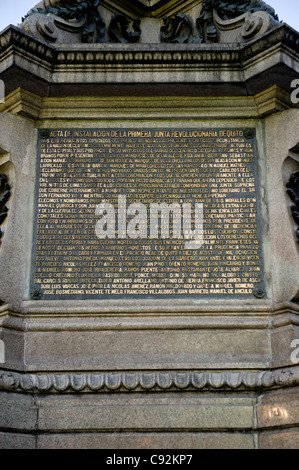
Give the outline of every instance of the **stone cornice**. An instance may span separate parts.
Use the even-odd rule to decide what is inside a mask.
[[[88,88],[81,93],[92,95],[100,91],[98,84],[107,85],[119,84],[119,76],[123,77],[120,88],[138,84],[146,94],[145,84],[167,84],[167,89],[171,83],[180,82],[182,89],[187,85],[187,93],[202,93],[206,96],[219,95],[219,87],[225,87],[226,95],[238,94],[237,85],[244,88],[239,90],[239,95],[260,93],[274,84],[287,91],[291,82],[299,72],[298,59],[298,49],[299,35],[285,24],[257,39],[244,45],[234,44],[86,44],[54,46],[44,41],[37,39],[15,27],[9,27],[0,34],[0,76],[5,82],[8,94],[20,87],[43,96],[49,95],[49,84],[52,84],[51,92],[59,96],[59,89],[67,83],[68,88],[62,93],[78,96],[78,88],[72,90],[78,83]],[[190,91],[190,83],[205,84],[209,89]],[[276,69],[275,83],[268,72],[270,66],[272,71]],[[97,84],[97,90],[91,87]],[[267,50],[264,49],[267,41]]]
[[[27,52],[52,64],[76,62],[82,64],[93,62],[122,63],[164,63],[168,61],[179,63],[184,62],[208,63],[213,62],[230,62],[238,63],[255,56],[259,53],[265,51],[265,40],[267,36],[267,49],[276,44],[288,46],[298,56],[299,33],[283,23],[281,26],[250,42],[242,44],[169,44],[165,43],[159,44],[87,44],[55,45],[37,38],[14,26],[8,27],[0,33],[0,60],[4,59],[6,54],[10,52],[9,48],[13,47],[17,51]]]
[[[0,104],[0,112],[21,116],[34,121],[48,120],[48,128],[52,120],[54,127],[57,119],[61,119],[91,121],[106,121],[109,114],[109,120],[130,119],[149,120],[147,119],[164,120],[199,119],[252,119],[264,117],[273,113],[285,110],[295,105],[291,103],[290,94],[275,86],[253,96],[207,97],[164,97],[162,101],[160,97],[118,97],[118,106],[115,107],[115,97],[77,97],[75,101],[72,97],[60,98],[42,98],[19,87],[6,97],[5,103]]]
[[[87,306],[77,305],[70,303],[62,305],[51,302],[46,305],[42,302],[27,302],[21,312],[13,311],[7,304],[0,307],[0,327],[10,330],[25,332],[71,331],[83,331],[126,330],[159,330],[174,329],[194,330],[223,329],[229,330],[270,329],[280,328],[290,325],[299,326],[299,305],[291,302],[279,304],[273,307],[267,302],[248,303],[242,306],[230,302],[214,304],[204,302],[196,305],[184,305],[177,301],[175,305],[158,305],[160,303],[128,305],[124,302],[111,304],[92,303]]]
[[[260,392],[280,388],[299,386],[299,367],[290,367],[273,371],[223,371],[219,372],[209,371],[151,371],[142,372],[68,373],[24,374],[7,371],[0,371],[0,391],[34,393],[101,393],[124,392],[137,392],[194,391],[198,392],[213,391],[256,391]]]

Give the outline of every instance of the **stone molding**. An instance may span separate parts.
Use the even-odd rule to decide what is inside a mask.
[[[289,108],[296,105],[291,103],[289,94],[276,86],[276,85],[254,96],[218,98],[213,98],[212,105],[209,98],[201,97],[178,97],[174,98],[166,97],[162,100],[154,97],[132,98],[118,97],[118,107],[115,107],[115,99],[107,97],[77,98],[74,102],[73,98],[42,98],[21,88],[17,89],[7,96],[4,104],[0,104],[0,112],[21,116],[34,121],[39,120],[54,121],[60,119],[74,119],[74,114],[77,119],[88,120],[92,119],[105,121],[109,113],[109,120],[118,119],[138,118],[143,119],[164,119],[229,118],[235,118],[252,119],[264,117]]]
[[[296,61],[298,56],[299,35],[286,25],[281,25],[260,38],[244,44],[91,44],[66,45],[56,46],[35,38],[16,27],[9,27],[0,34],[0,77],[5,83],[8,96],[20,88],[42,98],[48,97],[79,96],[125,96],[177,96],[177,86],[179,82],[182,96],[203,96],[207,97],[232,96],[254,96],[275,86],[291,94],[291,81],[297,77]],[[289,106],[284,96],[272,92],[272,95],[258,97],[255,106],[260,116],[271,114],[271,106],[276,111]],[[22,105],[21,114],[32,119],[36,119],[39,111],[40,103],[31,97],[26,105]],[[265,50],[265,39],[269,48]],[[290,63],[295,64],[292,70]]]
[[[17,89],[7,96],[4,104],[0,104],[0,112],[18,115],[35,121],[40,120],[55,121],[59,119],[78,119],[87,120],[106,121],[109,114],[109,120],[134,118],[147,119],[179,119],[210,118],[214,116],[218,118],[239,117],[247,119],[258,118],[258,111],[263,104],[263,97],[260,97],[258,107],[255,101],[255,97],[243,97],[213,98],[212,104],[208,98],[202,97],[166,97],[162,100],[154,97],[118,97],[118,107],[115,107],[115,98],[107,97],[79,97],[75,100],[71,98],[42,98],[21,88]],[[270,113],[272,108],[276,110],[276,96],[280,91],[272,89],[270,99],[266,96],[267,102],[263,109]],[[285,108],[288,108],[289,96],[285,93],[287,97]]]
[[[299,386],[299,367],[290,367],[274,371],[238,371],[234,372],[230,371],[213,372],[207,371],[142,372],[119,372],[97,373],[66,373],[24,374],[7,371],[0,371],[0,391],[38,393],[97,393],[130,392],[195,391],[265,391],[280,388]]]
[[[282,90],[275,85],[274,86],[254,96],[254,98],[258,113],[259,117],[264,117],[269,115],[275,112],[279,112],[292,107],[290,98],[290,94],[289,94]]]
[[[31,53],[48,62],[65,63],[89,63],[93,62],[122,63],[164,63],[170,61],[175,63],[194,62],[232,62],[237,63],[255,56],[260,52],[265,51],[265,35],[246,44],[128,44],[90,44],[54,45],[38,38],[34,38],[29,34],[15,26],[10,26],[0,33],[0,55],[10,47],[20,48],[24,52]],[[277,29],[267,32],[268,48],[279,41],[282,41],[296,52],[299,44],[299,33],[285,24],[281,24]]]
[[[18,115],[33,120],[38,119],[40,112],[42,108],[42,100],[39,96],[22,89],[23,88],[18,88],[7,97],[4,104],[0,104],[0,112],[11,113],[9,114]]]
[[[158,45],[140,44],[135,45],[127,44],[82,44],[66,46],[62,45],[55,46],[34,37],[16,27],[12,26],[3,31],[0,36],[0,60],[2,61],[12,46],[18,52],[33,54],[38,58],[43,60],[53,67],[54,64],[86,64],[90,63],[137,64],[141,63],[156,64],[164,64],[168,62],[176,64],[195,63],[232,63],[239,64],[243,61],[251,58],[255,58],[258,53],[265,51],[264,36],[247,44],[187,44],[162,44]],[[296,52],[299,42],[299,34],[286,25],[281,25],[276,29],[267,33],[268,47],[282,41]]]
[[[63,305],[59,302],[30,302],[25,302],[21,310],[17,311],[6,304],[0,305],[0,327],[21,332],[65,331],[97,331],[119,329],[120,327],[125,330],[136,329],[166,329],[170,326],[174,329],[252,329],[279,328],[291,325],[299,326],[299,304],[292,302],[279,303],[274,306],[266,300],[262,303],[258,301],[238,306],[228,302],[224,305],[220,303],[186,304],[179,302],[175,305],[150,302],[121,305],[119,302],[94,302],[86,308],[68,301],[68,305]]]

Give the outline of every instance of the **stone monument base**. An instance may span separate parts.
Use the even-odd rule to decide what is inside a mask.
[[[36,5],[44,10],[31,12],[20,27],[9,27],[0,34],[0,79],[6,83],[6,97],[0,108],[0,448],[67,449],[234,449],[299,448],[299,339],[299,260],[298,256],[299,222],[299,133],[298,106],[291,97],[299,73],[298,32],[278,22],[274,10],[261,0],[235,2],[144,0],[63,1],[45,0]],[[128,196],[129,205],[142,213],[149,204],[168,204],[175,198],[172,216],[172,239],[161,207],[161,232],[153,222],[150,238],[141,220],[128,228],[118,219],[117,230],[114,208],[117,198]],[[174,213],[185,205],[195,205],[195,230]],[[108,203],[113,216],[105,226],[101,218]],[[100,238],[109,223],[109,236]]]
[[[91,393],[49,393],[1,393],[0,400],[2,412],[1,419],[0,448],[5,449],[198,449],[299,449],[298,416],[299,387],[292,387],[259,393],[249,384],[243,392],[228,390],[228,386],[219,384],[229,373],[211,373],[203,392],[190,387],[186,390],[171,392],[160,389],[158,394],[148,391],[138,392],[123,390],[119,392]],[[69,377],[74,389],[84,385],[84,380],[94,380],[88,377],[73,376]],[[162,381],[170,379],[166,373],[155,373]],[[181,381],[183,373],[169,375]],[[114,386],[119,379],[114,374],[110,379]],[[124,378],[134,379],[133,374],[119,374]],[[28,388],[30,379],[20,376]],[[2,376],[6,383],[12,383],[8,378]],[[253,374],[247,373],[247,379],[253,378]],[[31,380],[39,381],[32,375]]]

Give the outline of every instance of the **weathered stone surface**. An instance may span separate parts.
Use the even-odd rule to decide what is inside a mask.
[[[269,345],[265,331],[249,331],[240,333],[227,331],[206,331],[202,332],[194,330],[180,331],[164,330],[153,333],[149,331],[125,331],[121,333],[104,331],[100,332],[56,332],[54,336],[50,333],[35,333],[27,334],[25,360],[31,370],[92,370],[97,369],[101,370],[144,369],[184,369],[186,363],[189,368],[240,368],[244,367],[257,368],[264,368],[269,362]]]
[[[269,231],[272,248],[272,260],[271,273],[273,277],[273,283],[274,289],[273,296],[273,300],[277,302],[281,302],[287,298],[292,299],[296,298],[299,285],[299,267],[298,250],[288,209],[290,202],[287,198],[286,189],[286,182],[282,171],[283,165],[290,153],[290,149],[298,143],[299,122],[298,117],[299,110],[287,110],[266,119],[265,124],[266,147],[265,149],[267,161],[266,165],[267,177],[267,184],[269,220]],[[292,272],[286,273],[292,265]],[[279,140],[275,139],[277,135],[281,136]],[[288,237],[289,243],[284,242]],[[277,168],[282,169],[277,172]],[[275,187],[276,191],[271,190]]]
[[[29,253],[26,244],[28,241],[28,229],[32,216],[32,212],[30,208],[33,196],[32,189],[33,179],[34,163],[32,157],[36,151],[35,133],[33,125],[31,123],[16,116],[0,113],[0,120],[1,131],[0,140],[0,148],[4,150],[0,157],[0,161],[4,165],[9,165],[10,179],[12,182],[12,193],[11,208],[7,221],[7,225],[1,248],[1,262],[0,266],[1,288],[1,294],[6,303],[14,304],[18,297],[20,301],[23,297],[23,292],[24,278],[26,278],[27,265]],[[11,345],[13,349],[21,347]],[[11,335],[11,331],[6,334]]]
[[[271,450],[278,449],[299,449],[299,428],[294,429],[290,429],[283,431],[264,432],[260,434],[259,441],[259,448],[262,449],[273,449]]]
[[[32,435],[23,434],[19,434],[5,433],[0,432],[0,450],[32,450],[36,448],[36,437]]]
[[[74,429],[84,431],[99,429],[103,431],[132,430],[144,431],[153,430],[164,431],[182,429],[197,431],[204,430],[230,429],[250,430],[253,426],[255,397],[240,397],[236,396],[226,397],[211,395],[201,399],[195,395],[156,396],[150,395],[146,397],[133,394],[129,397],[124,397],[117,395],[104,397],[96,396],[81,396],[80,400],[75,397],[65,397],[38,398],[36,404],[39,408],[38,427],[40,431],[52,431],[62,430],[70,432]]]
[[[2,392],[0,395],[0,407],[1,411],[0,418],[0,427],[2,431],[26,431],[35,430],[37,423],[37,409],[34,404],[34,398],[29,395],[10,394]]]
[[[39,436],[37,440],[37,449],[136,449],[218,449],[255,449],[254,436],[250,433],[228,433],[224,432],[220,433],[196,433],[192,432],[186,433],[175,432],[147,433],[117,433],[86,434],[70,434],[56,435],[48,434]]]
[[[298,427],[299,421],[298,388],[288,390],[271,392],[261,396],[259,405],[257,407],[257,411],[258,427],[261,428]]]

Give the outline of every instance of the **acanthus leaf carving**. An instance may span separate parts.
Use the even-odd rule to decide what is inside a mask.
[[[211,4],[211,7],[217,10],[217,13],[224,19],[231,19],[241,15],[247,12],[253,13],[259,11],[263,11],[267,13],[271,16],[276,20],[278,20],[278,16],[276,15],[275,11],[271,6],[267,4],[262,0],[235,0],[232,2],[226,2],[222,0],[205,0],[203,4]]]
[[[119,14],[112,16],[108,30],[110,35],[111,41],[106,40],[106,25],[99,11],[100,0],[85,0],[80,2],[74,1],[55,1],[53,0],[49,2],[44,0],[35,7],[23,18],[23,22],[35,14],[46,16],[46,18],[36,19],[36,28],[39,33],[49,41],[56,41],[58,36],[56,28],[73,33],[81,33],[81,38],[83,43],[105,43],[109,42],[120,43],[133,43],[138,41],[141,35],[140,20],[136,19],[131,23],[125,15]],[[34,34],[29,24],[24,29]]]
[[[162,42],[175,43],[184,43],[195,42],[195,39],[192,34],[193,26],[191,21],[188,16],[182,13],[180,13],[172,17],[165,17],[163,20],[164,23],[161,29],[160,33]]]
[[[56,6],[48,6],[44,8],[37,8],[32,10],[23,20],[35,13],[38,13],[46,15],[50,14],[68,21],[72,20],[76,20],[80,22],[85,17],[85,23],[82,32],[82,43],[88,43],[97,42],[99,43],[106,42],[105,35],[106,37],[106,27],[98,8],[100,4],[100,0],[86,0],[83,2],[74,2],[73,4],[57,3]],[[50,22],[49,27],[53,27]]]
[[[238,19],[243,16],[243,20],[245,24],[244,29],[241,34],[243,40],[248,40],[258,34],[262,29],[263,21],[262,17],[255,16],[259,12],[267,13],[274,20],[278,21],[278,17],[273,8],[261,0],[234,0],[234,2],[225,2],[221,0],[204,0],[200,15],[196,21],[196,27],[193,34],[193,27],[192,22],[186,15],[179,13],[172,17],[166,17],[163,19],[164,23],[161,29],[161,39],[163,42],[182,43],[214,43],[218,41],[217,22],[214,20],[216,15],[223,23],[227,23],[231,29],[236,29],[240,27]],[[267,24],[265,30],[271,26]]]
[[[222,0],[203,0],[199,17],[192,19],[182,11],[168,17],[163,17],[163,24],[160,29],[160,38],[163,43],[178,43],[183,44],[188,43],[245,42],[268,31],[278,19],[274,9],[262,0],[235,0],[231,2],[226,2]],[[27,21],[21,27],[33,35],[40,35],[49,41],[62,43],[82,41],[84,43],[136,43],[141,37],[140,19],[129,20],[124,14],[116,13],[111,17],[108,29],[100,13],[106,17],[101,8],[100,0],[42,0],[22,19]],[[63,34],[60,30],[73,34],[73,36]],[[229,32],[229,34],[222,34],[221,30]],[[47,16],[43,20],[41,16]]]
[[[116,43],[133,43],[138,41],[141,35],[140,23],[140,19],[134,19],[132,26],[133,31],[129,31],[130,23],[126,16],[118,14],[113,16],[110,23],[109,29],[109,33],[112,40]]]

